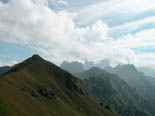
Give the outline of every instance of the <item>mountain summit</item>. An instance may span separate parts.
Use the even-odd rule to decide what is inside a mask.
[[[127,64],[125,65],[119,65],[115,67],[115,70],[123,72],[123,71],[128,72],[137,73],[137,71],[136,67],[132,64]]]
[[[71,74],[63,70],[54,64],[41,58],[39,55],[33,55],[32,57],[18,64],[12,69],[0,77],[0,111],[0,115],[5,116],[115,116],[115,114],[105,109],[101,106],[90,99],[88,95],[83,86],[82,82]]]

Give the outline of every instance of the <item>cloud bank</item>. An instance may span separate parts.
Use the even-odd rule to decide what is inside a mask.
[[[65,60],[71,61],[76,60],[80,61],[84,61],[85,59],[97,62],[103,59],[108,59],[115,65],[121,63],[125,64],[130,63],[134,63],[137,67],[146,64],[155,66],[155,62],[151,59],[155,58],[155,54],[151,53],[150,52],[148,56],[146,53],[142,53],[138,50],[148,47],[154,48],[155,43],[154,39],[155,35],[155,29],[143,30],[134,34],[128,34],[122,35],[116,39],[110,36],[111,31],[112,29],[105,23],[100,19],[94,23],[90,25],[83,27],[78,27],[75,22],[75,19],[80,15],[77,13],[72,13],[65,10],[55,11],[49,7],[49,3],[45,0],[11,0],[6,4],[0,2],[0,42],[23,44],[34,49],[38,51],[46,58],[50,60],[55,63],[59,63]],[[69,4],[65,1],[59,0],[59,4]],[[133,23],[128,25],[132,27],[134,25],[141,25],[141,23]],[[141,22],[146,22],[153,19],[149,19]],[[119,29],[113,28],[116,32]],[[143,9],[139,10],[143,12]],[[122,26],[126,28],[126,25]],[[113,0],[109,2],[114,2]]]

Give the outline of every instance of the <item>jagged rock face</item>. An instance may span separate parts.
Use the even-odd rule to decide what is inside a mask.
[[[50,99],[56,99],[56,93],[52,90],[49,88],[41,88],[36,91],[33,91],[31,95],[37,98],[41,96],[43,96]]]
[[[129,64],[125,65],[119,65],[115,67],[115,69],[117,72],[121,72],[119,71],[123,72],[122,71],[130,73],[137,73],[138,72],[136,68],[133,64]]]
[[[72,62],[70,63],[65,61],[65,62],[62,63],[60,67],[63,69],[68,71],[74,74],[75,73],[83,72],[84,71],[84,67],[82,63],[76,62]]]

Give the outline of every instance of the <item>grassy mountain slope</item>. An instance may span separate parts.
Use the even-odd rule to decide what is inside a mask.
[[[1,76],[0,79],[0,115],[5,116],[115,116],[113,113],[105,109],[94,102],[89,98],[86,91],[84,90],[80,80],[74,77],[69,73],[61,69],[55,65],[49,62],[44,60],[37,55],[34,56],[19,64],[8,72]]]
[[[108,73],[101,69],[96,67],[94,67],[80,74],[81,75],[79,76],[84,78],[83,83],[84,81],[85,86],[90,92],[94,98],[102,102],[106,105],[111,107],[113,109],[119,114],[123,116],[154,116],[155,112],[155,105],[151,100],[147,98],[142,94],[140,93],[134,88],[129,85],[124,81],[119,78],[118,77],[117,75]]]

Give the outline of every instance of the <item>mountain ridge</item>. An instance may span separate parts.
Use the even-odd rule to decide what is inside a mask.
[[[2,106],[0,104],[0,114],[4,116],[60,116],[95,116],[116,116],[115,114],[107,110],[103,107],[93,101],[89,97],[87,93],[84,89],[82,84],[80,80],[69,73],[59,68],[59,67],[48,61],[44,60],[39,56],[35,55],[20,63],[15,67],[0,77],[0,99]]]

